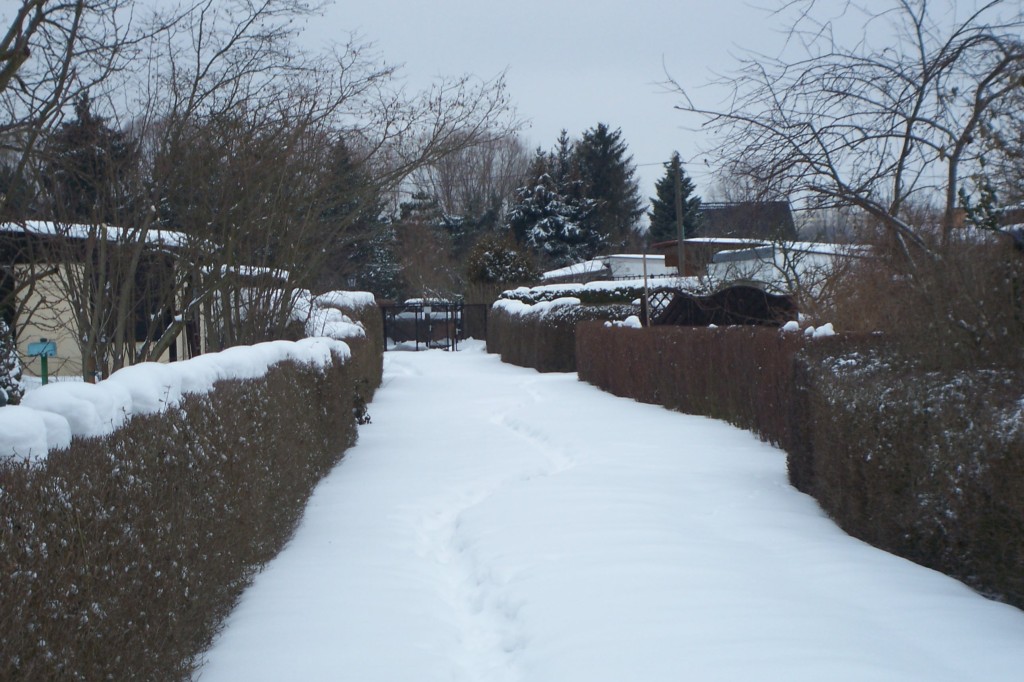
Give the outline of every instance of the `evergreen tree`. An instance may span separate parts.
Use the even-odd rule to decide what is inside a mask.
[[[701,198],[694,195],[695,185],[682,168],[682,163],[678,152],[674,152],[669,162],[665,163],[665,175],[656,182],[656,196],[651,199],[651,209],[648,214],[650,221],[648,236],[650,243],[677,239],[677,228],[675,202],[676,175],[681,175],[681,193],[683,209],[683,222],[685,237],[689,238],[697,235],[700,227],[700,212]]]
[[[394,228],[381,222],[384,207],[378,191],[359,164],[353,159],[345,143],[339,140],[331,150],[330,164],[323,180],[321,220],[325,223],[324,266],[316,279],[318,290],[344,289],[355,286],[389,298],[396,287],[394,282],[399,268],[394,262],[394,248],[388,241],[394,242]]]
[[[573,155],[582,183],[581,188],[583,195],[596,202],[595,209],[586,220],[586,226],[602,235],[609,244],[621,246],[626,244],[635,233],[639,225],[639,219],[644,213],[643,202],[635,175],[635,167],[619,128],[612,132],[606,124],[599,123],[596,127],[584,133],[581,140],[575,145]]]
[[[587,199],[575,199],[567,195],[550,174],[544,171],[531,185],[521,188],[517,193],[517,200],[509,214],[509,227],[524,245],[540,255],[546,263],[554,267],[559,267],[591,259],[603,248],[605,241],[603,235],[587,227],[586,223],[594,210],[594,203]],[[544,168],[538,164],[538,169]]]
[[[397,299],[406,287],[396,250],[397,240],[395,225],[385,221],[378,221],[352,249],[349,256],[352,271],[351,286],[356,289],[372,292],[377,298],[390,299]]]
[[[480,239],[471,251],[467,260],[467,277],[470,282],[488,284],[521,284],[535,279],[537,274],[527,255],[509,237],[496,234],[489,234]]]
[[[24,394],[24,387],[22,383],[22,370],[13,334],[6,321],[0,316],[0,407],[9,404],[18,404]]]
[[[45,144],[48,162],[44,171],[44,185],[53,202],[50,210],[54,219],[67,222],[106,223],[119,224],[129,210],[133,198],[130,180],[138,165],[139,154],[138,147],[126,134],[109,126],[104,118],[94,114],[88,93],[83,93],[75,103],[75,119],[62,125]]]

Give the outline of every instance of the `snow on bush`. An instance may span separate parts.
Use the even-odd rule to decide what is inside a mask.
[[[605,327],[611,327],[642,328],[642,324],[639,317],[635,315],[631,315],[621,321],[609,321],[605,322]]]
[[[21,364],[11,330],[4,319],[0,319],[0,406],[18,404],[24,394],[24,387],[22,380]]]
[[[803,331],[805,338],[809,339],[829,337],[836,335],[833,323],[826,323],[820,326],[808,325]],[[800,322],[792,320],[781,326],[779,331],[789,333],[801,331]]]
[[[540,301],[532,304],[520,300],[506,299],[499,299],[493,304],[493,308],[502,310],[512,315],[520,316],[531,315],[542,317],[554,310],[567,307],[579,306],[581,302],[580,298],[566,296],[547,301]]]
[[[565,297],[579,297],[585,304],[610,303],[629,303],[643,296],[644,292],[644,282],[642,278],[634,279],[610,281],[596,281],[583,284],[553,284],[530,287],[521,287],[504,291],[500,298],[521,301],[527,303],[534,303],[553,300]],[[676,278],[661,278],[657,280],[659,288],[670,287],[688,291],[702,291],[702,284],[697,277]]]
[[[8,406],[0,409],[0,457],[16,457],[37,460],[45,457],[49,450],[67,447],[72,437],[89,437],[110,434],[134,415],[155,413],[178,405],[183,395],[209,393],[219,380],[261,378],[274,365],[288,360],[320,367],[330,366],[335,355],[344,360],[350,358],[350,349],[343,341],[327,338],[308,338],[296,342],[276,341],[237,347],[171,364],[145,363],[121,369],[106,380],[96,384],[65,382],[49,384],[27,394],[19,408]]]
[[[376,301],[372,293],[364,292],[332,291],[316,296],[307,290],[296,291],[291,316],[292,320],[303,323],[306,337],[326,337],[341,340],[353,338],[363,338],[367,335],[365,329],[361,323],[351,319],[344,311],[350,311],[376,305]]]

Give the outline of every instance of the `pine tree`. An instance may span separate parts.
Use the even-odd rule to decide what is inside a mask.
[[[338,141],[332,149],[330,164],[323,178],[321,219],[324,223],[324,265],[315,281],[320,290],[337,290],[355,286],[389,298],[397,287],[395,283],[399,268],[394,262],[394,231],[392,226],[382,224],[381,217],[384,212],[384,206],[378,192],[358,163],[354,161],[344,141]]]
[[[651,209],[648,214],[650,221],[648,236],[650,243],[677,239],[677,227],[675,205],[676,174],[681,175],[681,194],[683,206],[683,222],[685,237],[689,238],[697,235],[699,231],[701,197],[693,195],[696,186],[683,170],[679,152],[674,152],[669,162],[665,163],[665,175],[656,182],[656,196],[651,199]]]
[[[394,225],[386,222],[378,222],[354,247],[350,253],[350,262],[354,273],[352,277],[354,288],[374,293],[378,298],[389,299],[397,299],[406,287],[402,274],[402,268],[396,251],[397,237]]]
[[[24,392],[24,387],[22,383],[22,370],[13,334],[6,321],[0,316],[0,407],[9,404],[19,404]]]
[[[46,150],[49,160],[44,173],[44,185],[53,200],[52,211],[54,219],[68,222],[105,223],[120,224],[120,217],[128,213],[133,197],[130,182],[131,174],[137,170],[139,155],[138,147],[126,134],[109,126],[104,118],[94,114],[88,93],[83,93],[75,103],[75,119],[62,125],[47,142]]]
[[[644,214],[643,204],[635,174],[635,167],[619,128],[612,132],[606,124],[599,123],[596,127],[584,133],[581,140],[574,146],[573,154],[582,184],[581,189],[584,196],[596,202],[595,209],[587,219],[586,226],[602,235],[609,244],[621,246],[626,244],[639,227],[639,219]]]

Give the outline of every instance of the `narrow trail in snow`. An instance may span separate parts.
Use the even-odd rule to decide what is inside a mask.
[[[197,678],[204,682],[277,680],[387,682],[665,682],[691,681],[864,682],[1016,682],[1024,665],[1024,613],[976,596],[959,583],[853,540],[837,529],[811,500],[787,485],[784,454],[727,425],[608,396],[568,375],[546,375],[506,365],[472,345],[460,352],[388,353],[383,386],[369,407],[374,422],[360,429],[360,441],[316,490],[292,542],[253,582],[212,647]]]
[[[536,408],[547,400],[535,387],[536,379],[529,379],[517,383],[529,399],[510,406],[488,420],[521,442],[521,447],[542,455],[547,464],[538,471],[525,471],[497,480],[480,480],[471,482],[462,494],[448,495],[441,503],[441,507],[424,519],[420,530],[421,556],[431,559],[445,570],[445,598],[459,617],[460,638],[465,648],[461,663],[466,680],[492,680],[496,682],[514,682],[521,679],[515,663],[516,655],[525,647],[526,637],[518,618],[521,603],[503,594],[492,569],[472,550],[472,540],[463,529],[462,520],[466,514],[506,487],[557,474],[570,468],[573,461],[564,449],[553,445],[551,436],[517,415],[526,407]]]

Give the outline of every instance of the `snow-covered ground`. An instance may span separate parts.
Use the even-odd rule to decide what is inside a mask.
[[[460,352],[387,353],[384,385],[370,407],[373,423],[360,428],[360,442],[316,491],[294,539],[244,595],[200,671],[200,680],[305,680],[521,682],[724,681],[1020,681],[1024,664],[1024,612],[986,600],[956,581],[851,539],[825,518],[813,500],[787,485],[784,454],[729,425],[612,397],[565,374],[545,375],[506,365],[471,342]]]

